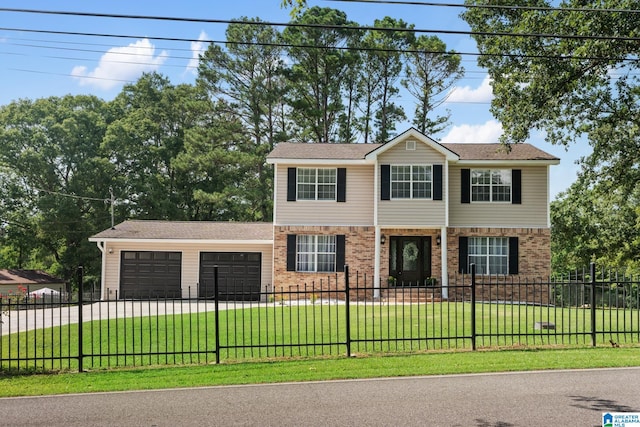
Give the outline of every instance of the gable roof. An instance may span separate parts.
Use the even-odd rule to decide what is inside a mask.
[[[43,271],[37,270],[2,269],[0,271],[0,285],[35,285],[58,284],[66,283],[64,280],[51,275]]]
[[[424,144],[444,156],[447,161],[457,161],[460,157],[455,153],[453,152],[444,145],[437,142],[418,131],[414,128],[411,128],[406,131],[384,144],[383,144],[374,151],[367,154],[367,158],[374,159],[379,155],[391,149],[400,143],[409,140],[416,140]]]
[[[129,220],[121,223],[110,229],[105,230],[91,237],[89,241],[120,240],[146,240],[150,239],[159,240],[184,240],[235,241],[247,241],[268,243],[273,241],[273,223],[222,222],[202,221],[169,221],[147,220]]]
[[[560,163],[558,158],[528,143],[513,144],[509,146],[499,143],[439,143],[416,130],[411,128],[385,144],[339,143],[279,143],[267,157],[267,163],[290,163],[293,159],[295,164],[314,163],[351,163],[355,162],[366,163],[373,163],[378,155],[390,149],[394,146],[408,138],[414,138],[426,144],[435,150],[443,154],[448,161],[475,162],[506,162],[515,161],[519,162],[530,161],[538,163],[551,164]]]

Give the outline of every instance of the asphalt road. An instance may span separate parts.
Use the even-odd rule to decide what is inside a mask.
[[[0,426],[305,426],[481,426],[485,427],[532,426],[601,426],[602,412],[640,412],[640,367],[620,369],[577,370],[400,378],[199,388],[0,399]]]

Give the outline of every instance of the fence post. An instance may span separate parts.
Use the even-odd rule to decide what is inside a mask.
[[[218,274],[218,267],[216,264],[214,267],[214,309],[215,329],[214,327],[215,341],[216,364],[220,364],[220,338],[219,331],[220,333],[219,322],[219,297]]]
[[[350,319],[350,296],[349,273],[349,269],[348,265],[344,265],[345,281],[345,311],[346,333],[346,343],[347,357],[351,357],[351,339],[350,328],[351,324]]]
[[[77,270],[78,290],[78,371],[83,373],[83,267],[79,266]]]
[[[477,341],[476,324],[476,267],[475,263],[470,264],[471,282],[471,328],[472,350],[476,351],[476,339]]]
[[[590,277],[591,291],[590,304],[591,326],[591,332],[592,346],[596,347],[596,291],[596,265],[593,261],[590,265]]]

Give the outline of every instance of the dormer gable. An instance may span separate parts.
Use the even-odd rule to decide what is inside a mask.
[[[440,154],[448,161],[458,161],[459,157],[456,153],[447,148],[443,145],[423,134],[414,128],[411,128],[386,143],[381,145],[367,154],[364,159],[370,160],[374,160],[389,150],[396,148],[401,148],[407,151],[411,151],[415,150],[418,144],[423,144]]]

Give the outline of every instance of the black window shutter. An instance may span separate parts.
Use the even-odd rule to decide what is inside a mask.
[[[520,169],[512,169],[512,204],[521,204],[521,198],[522,194],[521,190],[522,178],[522,174]]]
[[[345,235],[336,235],[336,272],[343,272],[345,263]]]
[[[461,203],[470,203],[470,198],[471,178],[470,169],[461,169]]]
[[[519,241],[518,237],[509,237],[509,270],[508,274],[519,274],[519,265],[518,267],[519,261]]]
[[[295,201],[296,199],[297,176],[297,172],[296,168],[291,167],[288,168],[287,185],[287,201]]]
[[[443,165],[433,165],[433,200],[443,200]]]
[[[337,202],[346,202],[346,168],[337,168]]]
[[[468,238],[460,236],[459,239],[459,273],[469,273],[468,262]]]
[[[381,200],[390,200],[390,186],[391,180],[390,165],[381,165]]]
[[[287,237],[287,246],[286,250],[287,256],[286,262],[287,266],[287,271],[296,271],[296,245],[297,239],[295,234],[288,234]]]

